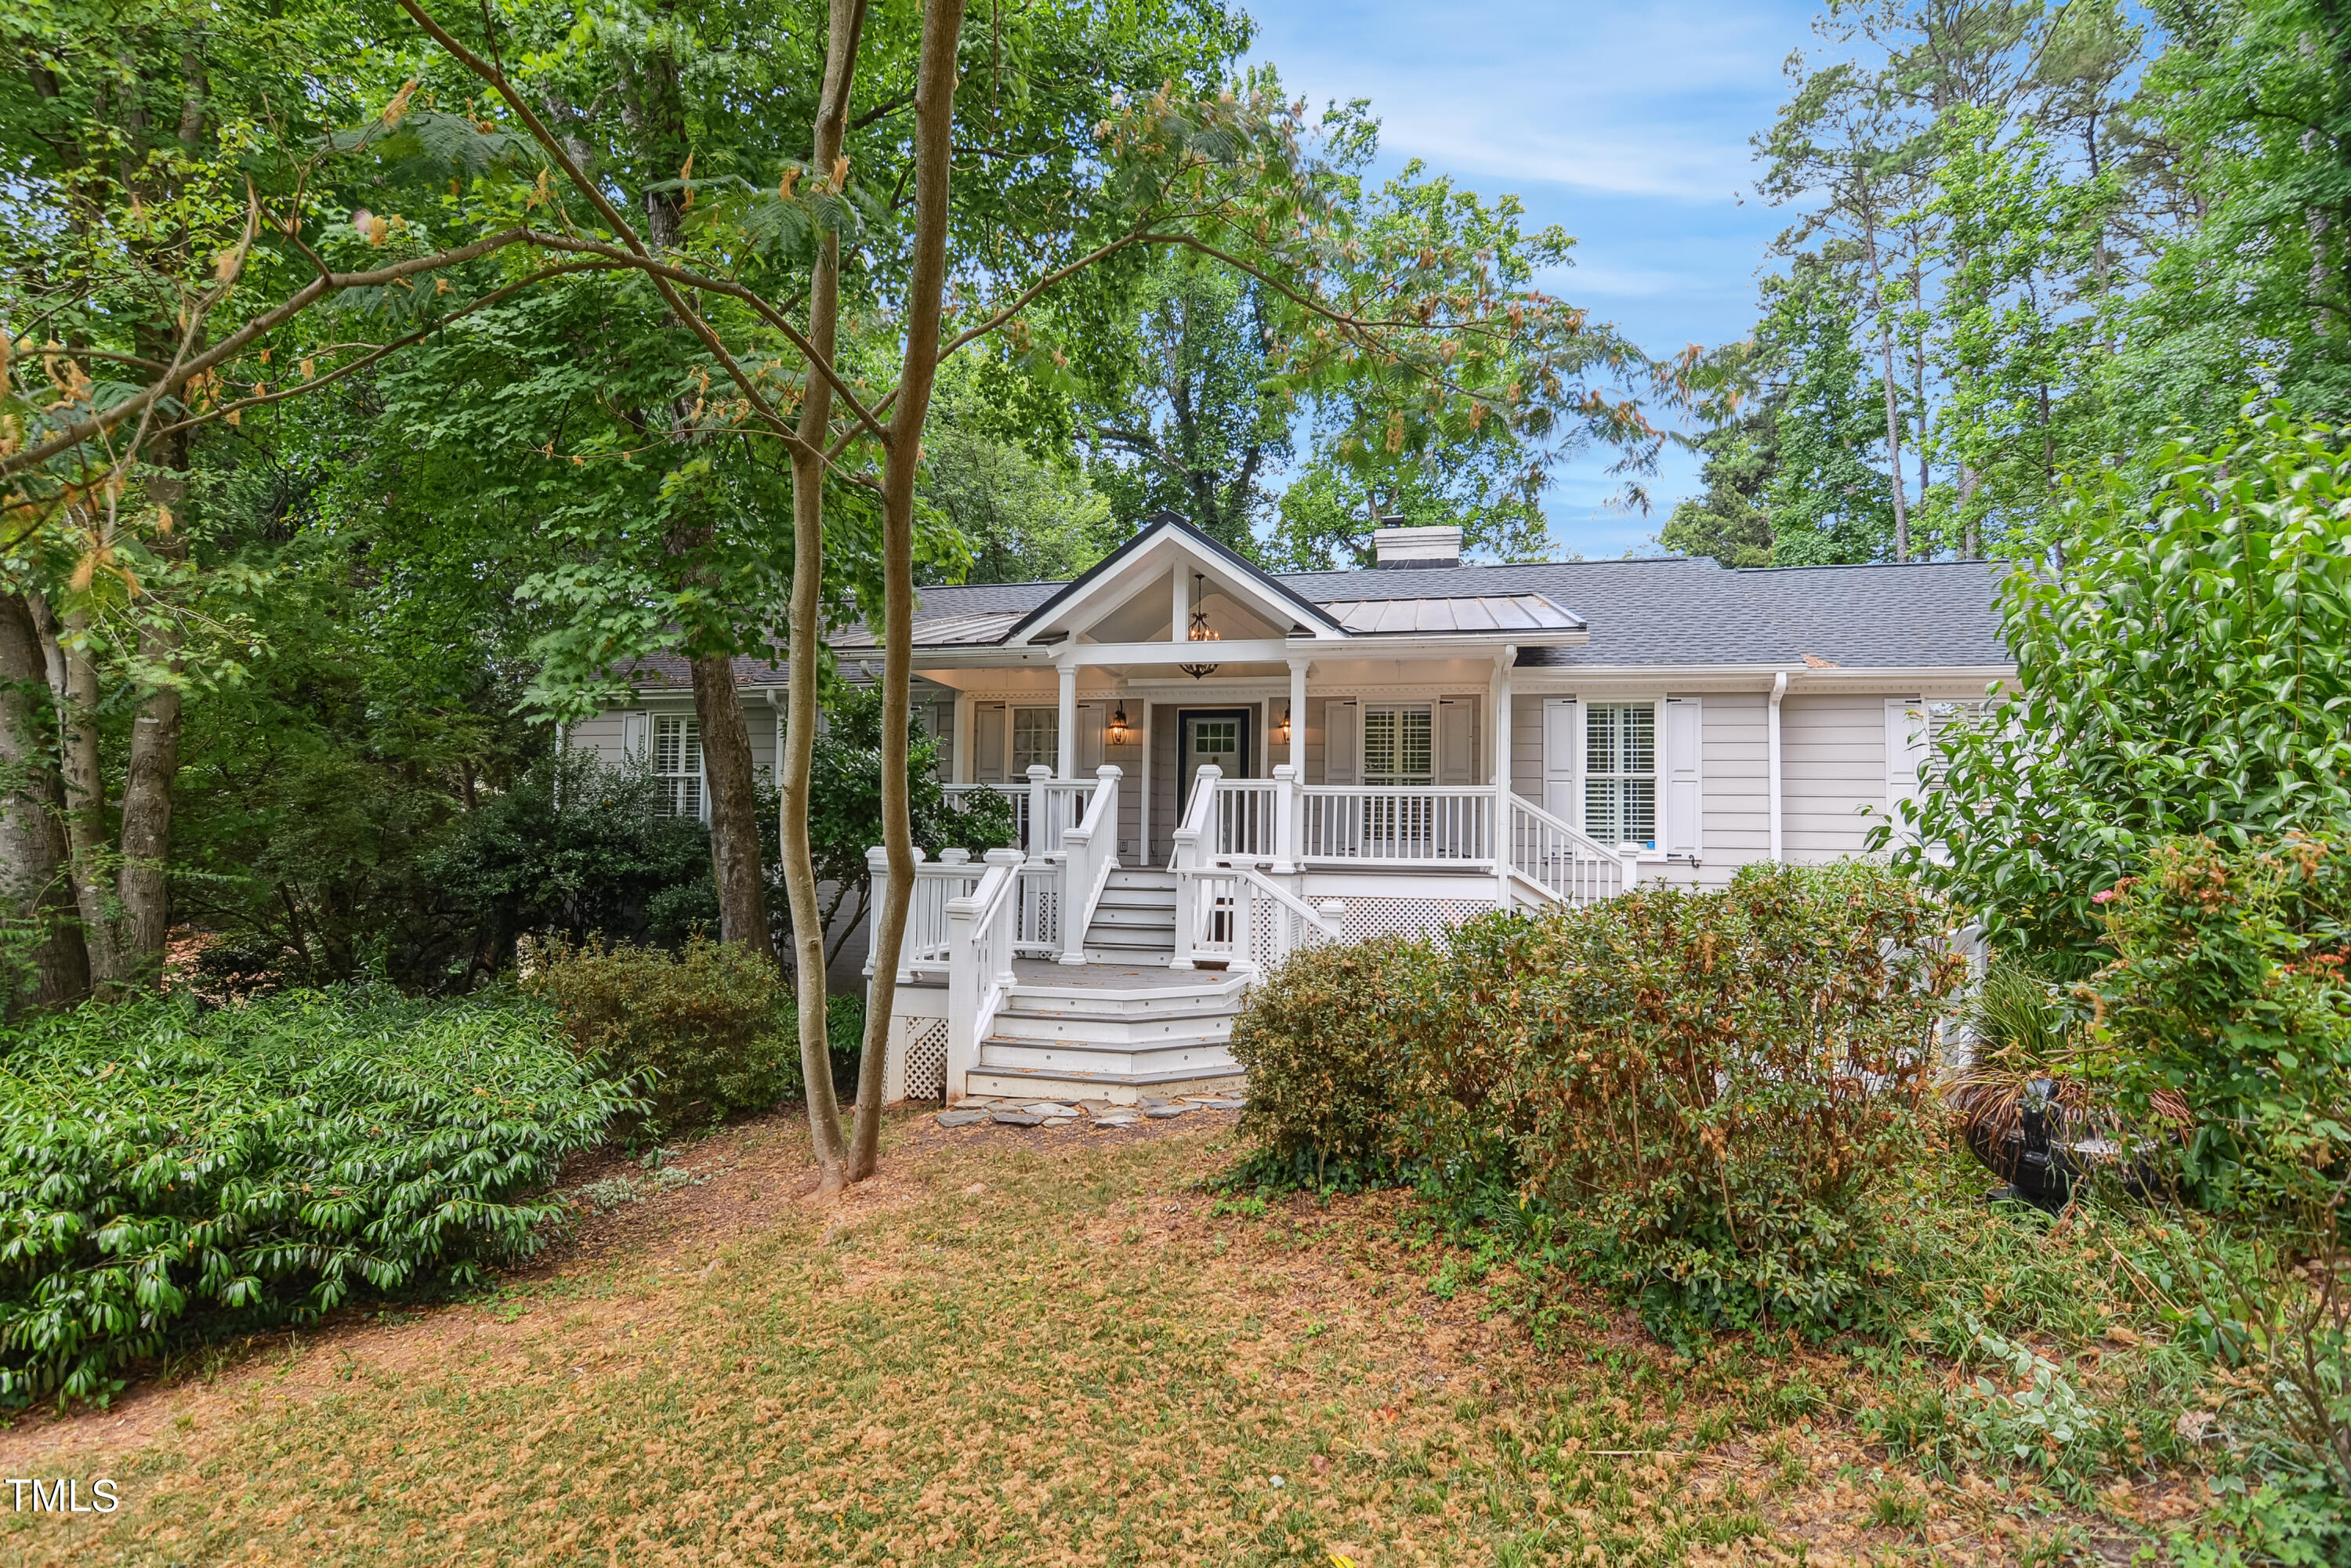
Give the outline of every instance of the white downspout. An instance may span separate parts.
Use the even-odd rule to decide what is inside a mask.
[[[1789,687],[1790,674],[1785,670],[1776,673],[1767,704],[1767,757],[1769,800],[1769,842],[1771,861],[1777,862],[1783,861],[1782,731],[1782,702]]]

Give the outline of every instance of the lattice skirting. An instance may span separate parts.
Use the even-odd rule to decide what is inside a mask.
[[[1494,910],[1492,901],[1447,899],[1367,897],[1348,896],[1341,923],[1342,939],[1352,943],[1384,935],[1425,936]]]
[[[910,1099],[945,1099],[949,1026],[945,1019],[929,1021],[910,1035],[906,1048],[905,1072],[905,1095]]]

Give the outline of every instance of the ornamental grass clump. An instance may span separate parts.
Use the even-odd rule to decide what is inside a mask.
[[[546,1193],[565,1156],[601,1142],[613,1120],[638,1102],[567,1047],[548,1011],[516,998],[420,1004],[378,988],[287,992],[211,1011],[182,998],[89,1005],[0,1038],[0,1405],[105,1398],[120,1386],[120,1367],[186,1339],[314,1320],[362,1290],[389,1291],[434,1278],[462,1286],[480,1280],[487,1264],[529,1256],[566,1207]]]

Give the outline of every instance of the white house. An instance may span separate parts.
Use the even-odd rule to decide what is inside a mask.
[[[1492,909],[1605,898],[1641,880],[1716,884],[1755,860],[1816,862],[1863,852],[1871,825],[1917,787],[1931,725],[2012,675],[1992,609],[2001,566],[1981,561],[1733,570],[1702,559],[1465,566],[1456,528],[1382,528],[1372,570],[1271,575],[1177,519],[1164,515],[1075,581],[925,589],[914,631],[917,711],[936,737],[951,790],[1000,789],[1016,797],[1023,844],[968,863],[954,853],[922,865],[893,1020],[890,1095],[1135,1097],[1232,1077],[1228,1025],[1252,977],[1301,943],[1431,928]],[[569,744],[649,751],[684,810],[700,810],[698,744],[684,673],[641,689],[639,706],[573,727]],[[783,672],[745,664],[755,753],[773,755]],[[873,638],[856,627],[835,640],[845,661],[873,656]]]

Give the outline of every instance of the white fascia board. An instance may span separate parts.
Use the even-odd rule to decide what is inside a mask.
[[[1051,607],[1050,621],[1035,632],[1065,631],[1073,638],[1150,587],[1163,572],[1172,570],[1196,572],[1219,591],[1278,623],[1305,622],[1316,642],[1343,639],[1347,633],[1328,622],[1330,612],[1283,588],[1276,592],[1191,542],[1181,525],[1162,522],[1127,547],[1131,553],[1101,577],[1084,581],[1063,601]],[[1014,645],[1038,645],[1027,639]]]
[[[1520,666],[1512,670],[1512,691],[1524,695],[1565,694],[1597,685],[1663,687],[1697,692],[1768,690],[1778,674],[1787,674],[1790,691],[1885,688],[1918,689],[1964,689],[1976,695],[1991,684],[2012,685],[2016,673],[2013,665],[1857,666],[1817,669],[1799,664],[1716,664]]]

